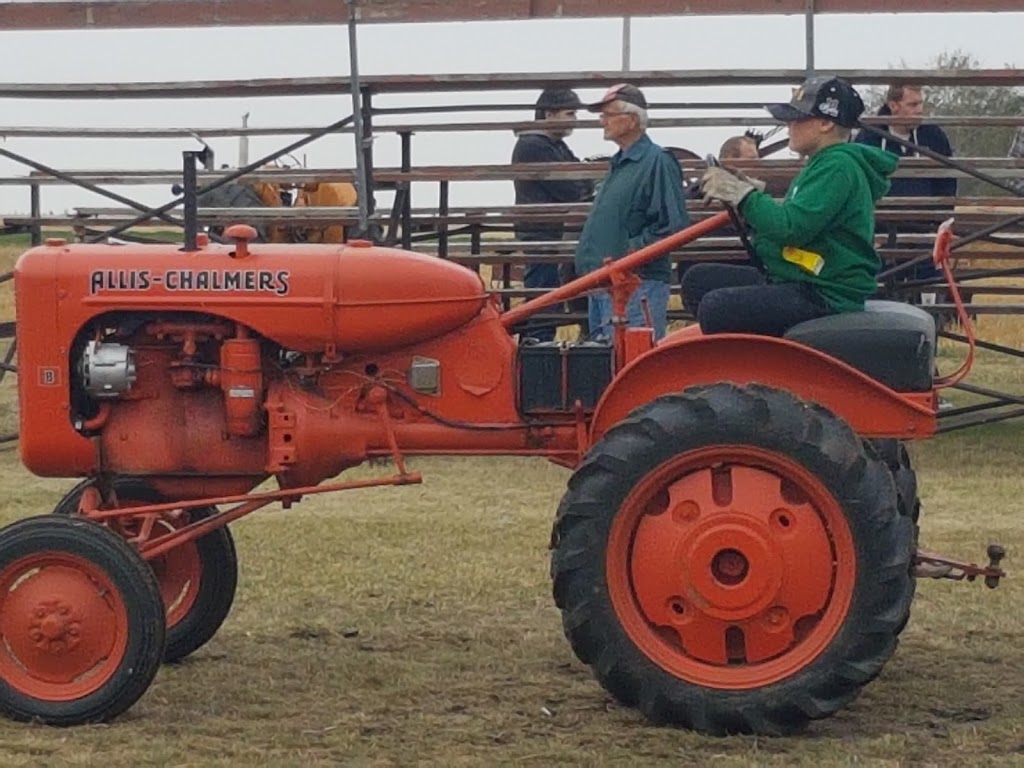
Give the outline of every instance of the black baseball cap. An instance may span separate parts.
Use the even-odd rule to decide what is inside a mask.
[[[537,109],[552,110],[572,110],[581,109],[583,105],[579,97],[574,90],[566,87],[551,87],[543,90],[537,100],[535,106]]]
[[[786,122],[812,117],[817,117],[832,121],[843,127],[852,128],[858,126],[858,119],[864,111],[864,105],[860,96],[850,83],[841,78],[829,76],[815,76],[807,79],[795,92],[789,103],[767,105],[766,108],[775,119]]]
[[[632,104],[643,109],[648,109],[648,104],[643,93],[638,87],[631,84],[621,83],[609,88],[602,97],[598,101],[588,105],[587,109],[592,112],[600,112],[603,106],[614,101],[621,101]]]

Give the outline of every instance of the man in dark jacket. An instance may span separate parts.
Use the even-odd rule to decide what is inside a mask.
[[[894,83],[888,87],[885,103],[878,111],[878,116],[890,116],[901,120],[881,127],[898,137],[948,157],[954,154],[949,138],[940,126],[921,124],[924,115],[925,101],[922,87],[914,84]],[[896,197],[955,197],[957,193],[957,179],[933,177],[929,178],[893,178],[888,195]],[[902,159],[917,156],[916,151],[886,139],[863,128],[855,138],[858,143],[881,148]],[[894,244],[897,233],[933,233],[936,227],[933,223],[898,222],[890,225],[889,232],[890,243]],[[924,260],[905,275],[906,279],[929,279],[940,275],[931,260]],[[950,206],[920,206],[924,208],[934,207],[945,211]],[[933,293],[930,298],[934,301],[935,297]]]
[[[572,134],[572,127],[565,123],[576,119],[576,112],[582,105],[576,93],[567,87],[544,89],[535,105],[535,118],[538,127],[520,132],[512,156],[512,163],[567,163],[580,161],[563,140]],[[587,199],[592,193],[592,183],[582,180],[536,180],[515,180],[515,205],[573,203]],[[521,221],[514,228],[517,240],[528,242],[548,242],[562,240],[565,230],[563,223]],[[558,264],[550,260],[527,264],[524,279],[525,288],[557,288],[560,283]],[[538,329],[530,334],[544,342],[554,338],[554,329]],[[525,252],[542,256],[551,256],[555,251],[537,248]]]
[[[948,157],[954,154],[948,135],[937,125],[922,124],[925,102],[922,88],[917,85],[896,83],[889,86],[885,103],[878,111],[877,115],[899,118],[900,122],[880,127],[898,137]],[[915,197],[952,197],[956,195],[957,181],[953,178],[893,178],[888,195]],[[914,157],[917,153],[913,150],[895,143],[867,130],[861,130],[855,139],[859,143],[879,147],[901,158]]]

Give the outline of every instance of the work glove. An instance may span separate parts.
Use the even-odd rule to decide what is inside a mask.
[[[750,177],[741,170],[738,169],[728,168],[729,172],[734,175],[742,181],[750,183],[759,191],[764,192],[767,186],[765,181],[752,177]]]
[[[750,181],[742,179],[720,167],[711,167],[703,175],[701,181],[701,191],[705,204],[709,204],[714,199],[737,208],[745,198],[758,187]]]

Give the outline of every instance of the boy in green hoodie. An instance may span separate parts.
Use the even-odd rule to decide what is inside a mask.
[[[793,325],[830,314],[863,310],[865,299],[875,293],[881,262],[874,248],[874,204],[889,188],[888,178],[898,165],[895,156],[876,148],[847,142],[864,109],[862,100],[850,83],[835,77],[812,77],[796,91],[791,103],[768,106],[773,117],[788,124],[790,149],[809,160],[780,204],[762,191],[754,181],[719,168],[709,168],[700,184],[705,201],[718,200],[734,207],[752,229],[752,245],[763,268],[715,264],[696,265],[687,271],[682,284],[683,299],[706,333],[751,333],[780,336]]]

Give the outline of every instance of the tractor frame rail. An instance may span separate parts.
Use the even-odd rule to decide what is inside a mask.
[[[83,497],[81,515],[95,522],[120,521],[135,519],[141,520],[141,533],[133,542],[144,560],[153,560],[183,544],[203,537],[211,532],[276,501],[280,501],[286,510],[303,496],[332,492],[377,487],[419,484],[423,481],[421,473],[404,473],[373,479],[295,488],[283,488],[273,491],[125,507],[116,509],[86,508],[88,497]],[[148,538],[158,517],[165,514],[206,507],[215,507],[224,504],[235,504],[236,506],[153,538]]]

